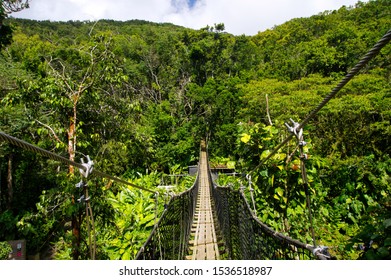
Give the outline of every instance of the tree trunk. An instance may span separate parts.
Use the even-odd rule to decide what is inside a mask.
[[[76,104],[74,104],[73,112],[73,116],[71,117],[70,118],[70,123],[68,133],[68,148],[69,160],[73,161],[75,160],[76,148],[76,119],[77,113]],[[69,174],[74,174],[74,168],[71,164],[69,167]]]
[[[72,256],[73,260],[78,260],[80,255],[80,245],[81,241],[80,236],[80,221],[78,218],[79,215],[75,214],[72,214],[72,233],[73,237],[72,242]],[[74,204],[75,202],[75,200],[73,196],[72,201]]]

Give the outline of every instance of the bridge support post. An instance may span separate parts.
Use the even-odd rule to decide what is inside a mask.
[[[285,126],[288,128],[289,132],[293,134],[296,138],[298,142],[300,157],[300,166],[303,184],[305,192],[306,198],[306,203],[308,211],[308,216],[310,223],[310,228],[311,234],[313,241],[313,246],[316,247],[316,240],[314,230],[312,214],[311,207],[310,199],[309,186],[306,169],[305,164],[306,159],[307,160],[308,156],[304,152],[304,147],[307,143],[304,141],[303,134],[303,129],[300,124],[290,119],[292,123],[292,127],[285,123]]]

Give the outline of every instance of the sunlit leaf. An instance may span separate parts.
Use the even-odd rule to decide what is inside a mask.
[[[241,139],[242,142],[244,143],[248,143],[251,138],[251,136],[249,134],[243,133]]]
[[[276,188],[275,191],[280,197],[282,197],[284,192],[284,190],[280,188]]]
[[[263,159],[267,158],[268,156],[269,154],[270,156],[271,151],[269,150],[264,150],[261,155],[260,158]]]

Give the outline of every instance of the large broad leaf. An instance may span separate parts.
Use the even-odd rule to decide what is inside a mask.
[[[286,154],[282,153],[278,153],[274,155],[273,158],[275,160],[281,161],[285,159],[286,158]]]
[[[369,260],[373,260],[377,259],[377,256],[373,248],[369,249],[365,254],[365,258]]]
[[[387,248],[383,247],[382,247],[377,250],[377,254],[379,259],[386,259],[390,254],[389,250]]]
[[[144,217],[140,220],[140,226],[148,227],[149,226],[153,225],[155,220],[155,214],[153,213],[151,214],[150,214]]]
[[[386,238],[384,242],[384,246],[391,246],[391,237],[387,237],[389,238]]]
[[[275,193],[276,193],[281,197],[283,197],[284,190],[278,187],[278,188],[275,189]]]

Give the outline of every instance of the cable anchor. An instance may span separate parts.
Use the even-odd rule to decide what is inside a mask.
[[[303,139],[303,128],[300,128],[299,130],[300,124],[301,123],[296,122],[292,119],[290,118],[291,123],[292,121],[292,126],[291,126],[287,123],[285,123],[285,125],[290,133],[294,134],[298,140],[299,141],[299,145],[304,146],[307,144]]]

